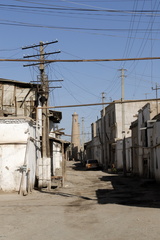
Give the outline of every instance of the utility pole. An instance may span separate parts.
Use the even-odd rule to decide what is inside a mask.
[[[105,168],[106,169],[108,168],[108,164],[106,156],[107,156],[106,151],[107,151],[106,146],[107,148],[106,141],[106,131],[105,116],[105,104],[104,106],[105,100],[105,92],[102,92],[102,113],[101,120],[102,118],[101,125],[101,134],[102,138],[101,142],[102,154],[102,164]]]
[[[158,99],[157,101],[158,97],[158,91],[160,88],[160,86],[159,88],[157,83],[156,82],[156,87],[155,88],[151,87],[153,88],[151,89],[156,91],[156,101],[157,99],[156,103],[157,113],[157,115],[159,111],[158,110]]]
[[[122,110],[122,131],[123,147],[123,151],[122,155],[123,161],[123,173],[125,177],[126,175],[126,148],[125,133],[125,112],[124,97],[124,78],[126,77],[124,73],[126,70],[127,69],[122,69],[124,68],[120,69],[121,73],[121,94]]]
[[[32,66],[39,65],[39,69],[40,73],[37,78],[37,81],[31,81],[41,84],[41,91],[38,91],[38,92],[40,96],[40,102],[42,109],[42,147],[41,145],[42,153],[41,176],[39,178],[39,188],[44,187],[42,186],[46,184],[50,190],[51,184],[50,165],[50,154],[49,133],[49,110],[48,106],[49,96],[49,84],[48,77],[45,73],[45,56],[50,54],[59,53],[60,51],[49,53],[45,53],[44,50],[44,46],[48,45],[49,44],[57,43],[59,41],[55,40],[57,41],[47,42],[45,43],[41,41],[40,40],[39,44],[23,47],[22,50],[26,49],[31,48],[39,47],[39,54],[32,55],[28,55],[24,56],[24,58],[39,57],[40,63],[35,63],[27,65],[24,65],[24,67],[28,66]],[[55,81],[57,80],[53,80],[51,81]],[[61,81],[63,80],[58,80]]]
[[[125,69],[121,68],[123,69],[120,69],[121,73],[121,95],[122,109],[122,136],[125,137],[125,105],[123,104],[124,98],[124,77],[125,77],[124,73]]]
[[[42,111],[42,147],[42,156],[43,158],[48,157],[50,157],[49,142],[49,122],[48,115],[49,109],[47,112],[47,110],[43,108]],[[47,77],[45,74],[45,68],[44,63],[40,63],[39,67],[40,73],[40,79],[42,86],[43,91],[41,99],[42,99],[42,107],[48,107],[49,89],[49,85]],[[40,59],[43,60],[44,60],[44,47],[43,42],[40,42]]]
[[[105,113],[105,104],[104,106],[105,98],[105,92],[102,92],[102,105],[103,103],[102,107],[103,111],[103,117]]]

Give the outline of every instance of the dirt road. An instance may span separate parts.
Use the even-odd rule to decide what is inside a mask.
[[[160,187],[152,181],[139,180],[139,179],[108,174],[99,170],[97,171],[84,171],[79,162],[67,162],[67,178],[64,188],[52,189],[50,192],[45,189],[41,192],[35,191],[25,197],[15,194],[0,194],[0,240],[49,240],[114,240],[142,240],[151,239],[159,240],[160,232],[159,221],[160,223]]]

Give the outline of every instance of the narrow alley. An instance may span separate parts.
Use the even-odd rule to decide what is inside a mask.
[[[0,239],[5,240],[9,240],[32,239],[37,240],[46,239],[82,240],[96,239],[118,240],[153,239],[158,240],[160,232],[159,226],[160,214],[160,187],[154,181],[127,177],[115,174],[109,174],[100,170],[92,170],[86,171],[80,162],[72,161],[68,161],[67,166],[66,179],[64,188],[57,188],[53,186],[51,192],[44,188],[42,191],[35,190],[30,194],[24,197],[15,193],[0,193]]]

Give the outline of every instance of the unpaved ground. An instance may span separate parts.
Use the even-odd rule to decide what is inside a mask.
[[[79,162],[67,162],[67,179],[65,188],[53,189],[49,192],[44,188],[42,192],[36,191],[25,197],[15,194],[0,194],[0,240],[49,240],[51,239],[58,240],[138,240],[151,239],[160,240],[160,187],[153,182],[141,180],[129,177],[125,178],[121,176],[113,175],[100,171],[84,171]]]

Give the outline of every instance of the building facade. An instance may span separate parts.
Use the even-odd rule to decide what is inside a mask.
[[[148,103],[138,111],[138,113],[137,120],[131,124],[132,136],[132,153],[133,173],[135,174],[145,178],[154,178],[159,179],[159,168],[158,166],[159,162],[159,158],[158,154],[159,150],[159,139],[160,133],[158,128],[159,124],[159,115],[157,115],[157,103],[155,102],[150,102],[152,103]]]
[[[21,82],[5,79],[0,79],[0,156],[0,190],[7,191],[19,191],[24,194],[35,186],[40,188],[45,187],[51,188],[51,176],[54,172],[53,167],[55,163],[54,162],[58,157],[62,159],[63,152],[62,149],[62,144],[60,140],[57,140],[60,144],[60,151],[55,153],[56,144],[57,142],[56,136],[52,132],[54,129],[55,124],[59,123],[62,117],[61,112],[51,111],[52,110],[46,111],[48,116],[46,116],[49,128],[47,132],[52,134],[47,136],[49,144],[46,146],[47,156],[43,156],[43,125],[43,114],[41,106],[44,99],[42,95],[42,89],[41,85]]]
[[[133,152],[131,150],[132,146],[131,131],[130,127],[131,123],[136,119],[139,109],[140,109],[146,104],[146,100],[142,100],[140,101],[126,101],[122,102],[118,101],[114,101],[103,109],[101,112],[101,118],[96,121],[92,126],[92,131],[94,135],[92,133],[92,147],[93,157],[97,159],[97,152],[98,154],[98,159],[105,169],[111,168],[113,166],[120,170],[120,169],[124,169],[124,164],[127,171],[131,171],[132,167],[132,162],[131,157]],[[157,111],[157,100],[148,100],[152,106],[153,111]],[[125,157],[125,162],[123,161]],[[91,149],[91,142],[90,147]]]

